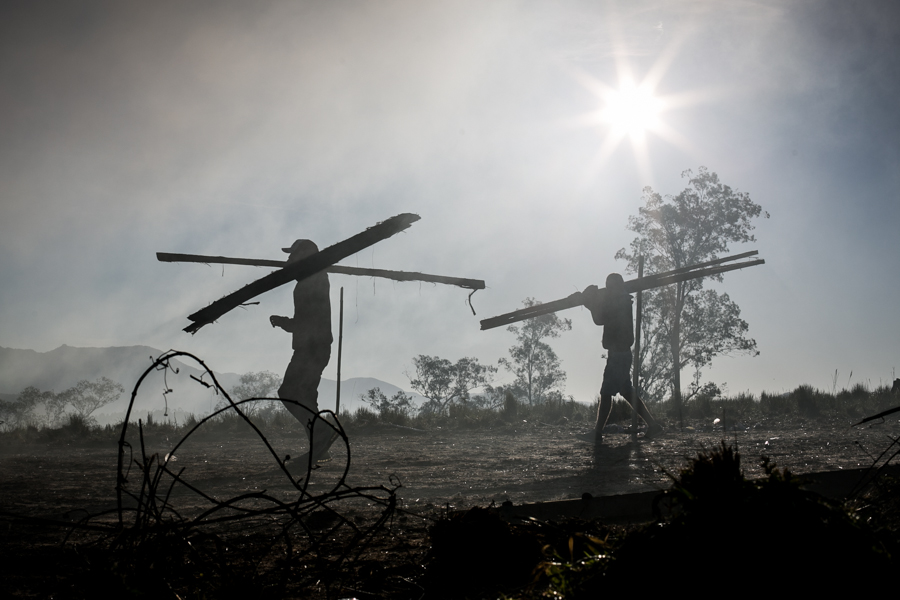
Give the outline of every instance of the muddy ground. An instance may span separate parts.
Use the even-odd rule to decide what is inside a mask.
[[[798,474],[869,466],[900,432],[900,420],[853,428],[847,423],[796,420],[788,424],[768,421],[728,433],[694,422],[695,430],[673,428],[657,439],[632,441],[628,434],[610,434],[600,449],[577,439],[585,426],[518,422],[490,430],[441,429],[422,431],[379,425],[349,431],[350,467],[345,480],[349,486],[396,486],[401,508],[411,516],[422,515],[426,520],[406,528],[417,532],[420,555],[426,548],[422,539],[427,522],[442,511],[509,502],[516,504],[578,498],[584,493],[600,496],[667,488],[669,477],[700,451],[713,448],[724,439],[742,452],[747,477],[761,474],[758,458],[762,454]],[[49,442],[0,445],[0,509],[8,522],[15,514],[71,522],[115,507],[116,442],[112,440],[87,442],[76,439]],[[176,451],[172,467],[183,470],[182,477],[199,491],[218,501],[260,491],[289,502],[297,493],[259,438],[249,433],[192,437]],[[348,456],[338,443],[331,459],[314,471],[309,489],[312,494],[327,492],[342,479]],[[195,516],[210,506],[208,499],[178,484],[171,491],[170,502],[185,517]],[[179,440],[159,431],[145,440],[147,454],[166,455]],[[304,450],[294,437],[269,432],[271,445],[277,455],[298,454]],[[8,551],[26,555],[30,544],[10,526],[3,538]],[[63,531],[59,530],[54,538],[52,532],[42,535],[39,544],[54,544]],[[376,509],[372,502],[356,501],[356,510]],[[288,461],[294,471],[301,465]]]

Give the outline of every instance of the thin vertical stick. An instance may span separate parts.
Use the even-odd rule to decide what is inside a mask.
[[[336,405],[335,414],[338,415],[340,410],[341,369],[342,351],[343,324],[344,290],[345,288],[341,287],[340,294],[339,325],[338,356],[337,370]]]
[[[632,421],[632,439],[636,440],[638,421],[638,406],[639,396],[638,387],[641,363],[640,359],[641,343],[642,309],[642,291],[637,291],[636,303],[635,338],[633,362],[633,375],[632,406],[633,410]],[[643,277],[643,272],[644,258],[642,254],[639,258],[638,278]]]

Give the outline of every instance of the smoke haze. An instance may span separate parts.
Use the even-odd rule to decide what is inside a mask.
[[[474,295],[474,317],[460,288],[331,275],[334,320],[339,288],[345,287],[344,374],[405,384],[412,357],[421,354],[496,362],[515,341],[507,331],[479,332],[478,320],[519,308],[526,296],[549,302],[625,268],[612,257],[634,237],[624,226],[640,205],[643,186],[674,195],[686,186],[680,172],[704,165],[772,214],[757,223],[758,248],[767,265],[727,275],[721,287],[739,304],[762,355],[716,359],[706,376],[733,391],[789,390],[802,382],[825,388],[835,370],[874,385],[892,380],[900,337],[897,230],[900,219],[900,114],[896,109],[900,76],[900,12],[892,2],[793,2],[404,2],[3,3],[0,18],[0,346],[48,351],[64,344],[95,347],[145,345],[194,352],[218,372],[283,371],[291,355],[290,336],[268,325],[268,315],[292,313],[289,285],[189,336],[187,315],[266,273],[268,269],[158,263],[156,251],[283,259],[281,248],[308,237],[324,248],[402,211],[422,215],[410,229],[347,260],[344,264],[485,279],[489,288]],[[649,135],[637,153],[628,138],[601,157],[607,130],[582,118],[601,106],[591,81],[614,87],[625,72],[657,80],[656,92],[672,102],[661,117],[671,135]],[[600,333],[585,310],[568,311],[574,329],[553,342],[568,375],[567,392],[588,401],[600,386]],[[334,378],[336,351],[325,376]]]

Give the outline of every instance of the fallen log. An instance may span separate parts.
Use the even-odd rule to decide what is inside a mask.
[[[291,281],[304,279],[363,249],[406,229],[421,218],[417,214],[405,213],[390,218],[360,233],[297,262],[286,265],[279,269],[214,302],[205,308],[194,313],[187,318],[194,322],[183,330],[193,334],[205,325],[211,323],[236,307],[261,294]]]
[[[688,267],[635,279],[624,282],[624,289],[629,293],[634,293],[692,279],[711,276],[738,269],[745,268],[766,263],[762,258],[730,265],[722,265],[722,263],[757,254],[757,250],[743,254],[698,264]],[[568,297],[550,302],[536,305],[480,321],[482,330],[486,330],[547,314],[583,305],[582,292],[575,292]]]
[[[454,285],[467,289],[478,290],[485,289],[485,282],[481,280],[435,275],[417,272],[411,272],[332,265],[324,270],[328,273],[361,276],[369,276],[390,279],[396,281],[416,281]],[[250,259],[214,256],[157,252],[157,259],[162,262],[182,262],[212,264],[226,264],[281,268],[286,265],[286,261],[262,259]]]

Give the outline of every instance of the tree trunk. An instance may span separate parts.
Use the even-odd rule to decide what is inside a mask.
[[[679,282],[676,288],[676,294],[673,319],[673,324],[670,339],[670,345],[672,357],[672,380],[673,390],[672,397],[678,412],[680,426],[683,428],[683,418],[680,371],[681,371],[680,354],[680,333],[681,317],[684,304],[683,292],[684,284]]]
[[[530,406],[533,406],[533,397],[532,393],[533,387],[533,354],[529,356],[529,361],[527,369],[528,381],[528,402]]]
[[[535,340],[533,334],[530,341],[530,346],[527,365],[528,387],[528,400],[529,406],[534,406],[533,395],[533,384],[534,366]]]

